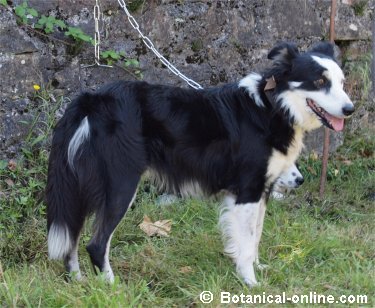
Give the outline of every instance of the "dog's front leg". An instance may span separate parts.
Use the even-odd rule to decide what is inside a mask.
[[[259,210],[256,228],[256,253],[255,264],[258,269],[262,270],[268,267],[266,266],[268,265],[262,264],[260,263],[259,258],[259,246],[263,229],[263,226],[266,209],[266,201],[263,197],[260,201]]]
[[[220,215],[219,224],[222,230],[224,241],[224,250],[233,260],[236,265],[237,273],[244,279],[245,283],[251,287],[257,284],[257,282],[254,271],[254,264],[257,257],[257,227],[258,217],[262,200],[254,203],[235,204],[235,197],[231,195],[227,195],[224,200],[223,208]]]

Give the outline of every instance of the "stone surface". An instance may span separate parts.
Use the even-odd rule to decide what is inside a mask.
[[[171,0],[148,0],[133,13],[141,29],[153,42],[156,48],[182,72],[205,87],[236,81],[252,71],[259,71],[270,63],[266,58],[268,51],[276,42],[284,40],[293,41],[303,50],[308,48],[311,44],[327,37],[330,11],[330,0],[296,0],[292,1],[268,0],[230,0],[185,1]],[[109,68],[81,66],[94,63],[94,48],[89,44],[78,45],[58,30],[47,36],[39,33],[27,26],[18,25],[14,14],[0,5],[0,94],[0,157],[11,157],[16,155],[28,131],[28,125],[18,124],[34,118],[39,109],[25,107],[34,93],[33,84],[48,85],[55,93],[72,98],[80,91],[93,89],[106,82],[119,79],[134,79],[135,75],[120,67]],[[130,25],[118,2],[114,0],[100,0],[104,19],[101,23],[102,50],[124,51],[127,57],[138,59],[145,80],[150,82],[176,85],[187,87],[186,83],[173,74],[144,46],[137,33]],[[371,15],[374,9],[371,1],[365,2],[363,7],[354,7],[355,0],[341,0],[336,18],[336,41],[348,54],[353,59],[368,49],[369,44]],[[34,8],[42,14],[55,16],[93,36],[94,32],[93,7],[95,2],[91,0],[28,0],[29,6]],[[321,131],[307,136],[307,148],[321,152]],[[343,135],[332,133],[332,150],[342,143]],[[13,5],[21,4],[24,0],[13,0]]]

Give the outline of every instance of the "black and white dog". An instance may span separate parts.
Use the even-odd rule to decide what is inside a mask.
[[[307,52],[301,54],[293,44],[282,43],[271,50],[268,56],[273,62],[272,67],[261,74],[252,73],[239,82],[205,90],[195,90],[137,82],[120,81],[106,86],[94,93],[84,93],[71,103],[55,129],[51,149],[46,195],[48,222],[48,251],[51,259],[64,259],[67,270],[77,278],[81,276],[78,261],[78,244],[81,230],[86,217],[93,212],[96,216],[93,236],[87,247],[92,263],[103,272],[109,281],[113,281],[114,277],[109,261],[110,240],[115,229],[134,199],[141,176],[147,170],[154,174],[160,185],[175,193],[201,191],[207,195],[225,192],[224,206],[219,220],[225,240],[225,250],[233,259],[239,274],[250,287],[257,283],[253,265],[258,261],[258,247],[261,236],[267,199],[275,180],[295,162],[303,146],[304,133],[319,127],[322,123],[332,129],[339,131],[343,129],[344,119],[354,112],[353,104],[343,89],[344,75],[334,59],[333,48],[330,43],[320,43]]]

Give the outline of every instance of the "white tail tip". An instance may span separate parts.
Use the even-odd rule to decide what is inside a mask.
[[[57,225],[53,223],[50,228],[48,235],[48,253],[50,259],[63,259],[69,254],[72,249],[72,243],[69,231],[66,225]]]

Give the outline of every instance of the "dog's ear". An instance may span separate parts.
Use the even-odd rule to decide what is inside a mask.
[[[328,42],[320,42],[312,47],[311,52],[315,52],[323,54],[328,56],[332,58],[334,58],[334,46],[332,43]]]
[[[270,59],[276,62],[287,63],[285,64],[290,64],[293,59],[297,57],[299,53],[297,48],[295,44],[283,42],[274,47],[269,53],[268,55],[268,59]]]

